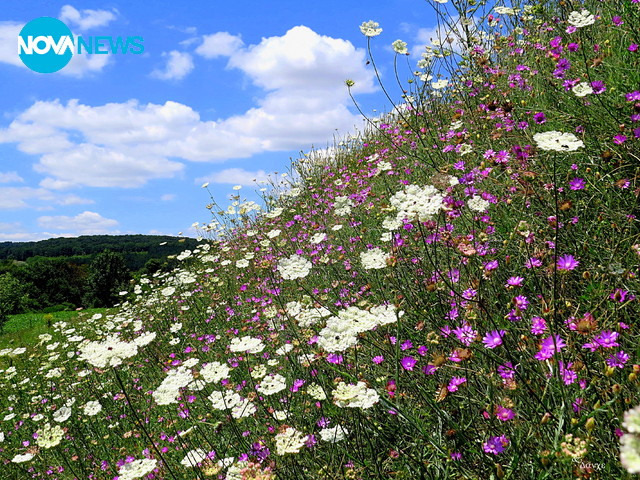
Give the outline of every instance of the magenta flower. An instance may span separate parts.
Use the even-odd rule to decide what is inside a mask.
[[[626,143],[627,138],[626,136],[622,134],[619,134],[613,137],[613,143],[619,145],[624,143],[625,141]]]
[[[465,377],[452,377],[447,387],[448,392],[453,392],[457,391],[459,386],[467,381]]]
[[[498,331],[493,331],[486,334],[483,338],[483,342],[488,349],[493,349],[503,344],[502,337],[506,334],[505,330],[500,330]]]
[[[569,181],[569,186],[571,190],[581,190],[585,188],[586,182],[583,178],[576,177]]]
[[[471,345],[475,340],[478,334],[471,326],[467,324],[463,324],[462,326],[452,331],[456,336],[458,340],[466,346]]]
[[[508,279],[506,285],[505,283],[505,287],[509,288],[510,287],[521,287],[525,278],[518,276],[513,276]]]
[[[531,333],[535,335],[539,335],[543,334],[546,330],[547,326],[546,322],[543,317],[535,316],[531,319],[532,326],[531,329]]]
[[[606,91],[606,87],[603,81],[597,80],[599,81],[595,81],[591,82],[591,86],[594,94],[600,94]]]
[[[490,437],[487,441],[483,443],[483,450],[487,453],[491,453],[497,455],[503,452],[505,448],[509,443],[509,439],[504,435],[497,437]]]
[[[499,420],[503,421],[507,421],[512,419],[516,416],[515,415],[514,411],[508,408],[502,406],[498,406],[496,410],[496,416]]]
[[[620,351],[605,360],[606,364],[610,367],[624,368],[625,364],[626,364],[630,357],[630,356],[623,351]]]
[[[539,112],[533,115],[534,121],[538,124],[542,124],[546,122],[546,117],[544,113],[543,112]]]
[[[557,335],[552,335],[542,340],[540,344],[540,351],[533,357],[540,361],[546,360],[552,357],[555,353],[559,351],[567,345],[560,336],[556,334]]]
[[[404,369],[410,371],[412,371],[417,361],[416,359],[410,356],[408,356],[401,359],[401,364]]]
[[[512,362],[508,362],[503,365],[500,365],[497,370],[498,370],[498,373],[504,380],[513,379],[515,375],[515,367],[514,369]]]
[[[379,364],[383,362],[384,361],[384,357],[380,355],[379,355],[372,358],[372,362],[375,364]]]
[[[570,271],[575,269],[579,265],[579,261],[578,261],[571,255],[567,254],[560,257],[557,261],[557,266],[558,270],[565,271]]]
[[[574,363],[570,362],[565,365],[564,362],[560,361],[558,363],[559,372],[562,378],[565,385],[569,385],[573,383],[577,380],[577,373],[571,369]]]
[[[529,269],[541,266],[542,265],[542,261],[540,259],[532,257],[525,262],[525,267]]]

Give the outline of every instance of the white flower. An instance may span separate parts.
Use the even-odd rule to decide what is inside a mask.
[[[306,390],[307,394],[316,400],[321,401],[325,400],[327,398],[325,393],[321,386],[319,384],[313,383],[308,386]]]
[[[283,211],[283,208],[279,207],[275,208],[271,211],[270,212],[265,214],[266,217],[269,218],[275,218],[281,215]]]
[[[495,12],[501,15],[514,15],[520,11],[519,9],[516,9],[508,7],[500,6],[496,6],[494,9]]]
[[[630,433],[640,433],[640,406],[638,406],[629,410],[624,413],[624,420],[622,423],[623,427]]]
[[[578,97],[583,97],[585,96],[593,93],[593,88],[586,82],[582,82],[572,87],[572,92]]]
[[[293,280],[306,277],[312,268],[312,263],[300,255],[294,254],[287,258],[281,259],[278,263],[277,269],[285,280]]]
[[[161,290],[161,294],[166,297],[168,297],[174,294],[176,290],[174,287],[170,286],[168,286]]]
[[[207,457],[207,452],[199,448],[198,449],[194,449],[188,452],[186,456],[181,460],[181,464],[186,467],[195,467]]]
[[[230,373],[230,369],[227,365],[214,361],[209,363],[200,369],[200,375],[204,380],[205,382],[210,383],[212,382],[217,383],[224,379],[228,378]]]
[[[438,90],[438,89],[442,89],[448,86],[449,82],[447,79],[442,79],[431,83],[432,88]]]
[[[265,347],[262,340],[248,336],[240,337],[234,337],[231,342],[228,349],[232,352],[239,352],[258,353],[262,351]]]
[[[235,392],[228,390],[224,392],[214,391],[208,398],[211,402],[214,409],[220,410],[224,410],[233,408],[238,405],[242,405],[242,397]]]
[[[371,20],[367,22],[363,22],[360,26],[360,30],[365,36],[369,37],[373,37],[378,35],[383,31],[379,27],[379,23]]]
[[[311,244],[318,244],[326,240],[327,236],[326,233],[318,233],[314,235],[309,240]]]
[[[336,215],[342,216],[346,216],[351,212],[351,208],[353,205],[353,201],[346,196],[338,196],[334,198],[334,210]]]
[[[448,3],[448,0],[433,0],[437,3],[444,4]]]
[[[238,419],[245,417],[251,416],[257,411],[257,407],[251,402],[247,399],[241,399],[241,401],[236,404],[232,409],[232,414],[231,412],[233,418]]]
[[[71,408],[68,407],[68,406],[64,406],[57,410],[56,410],[54,414],[53,413],[53,418],[56,422],[60,422],[60,423],[65,421],[71,416],[72,412]]]
[[[391,257],[380,248],[377,247],[370,250],[365,251],[360,253],[360,260],[364,269],[366,270],[375,269],[381,269],[387,267],[387,260]]]
[[[595,17],[588,10],[584,9],[579,12],[578,11],[574,11],[570,13],[568,19],[568,23],[573,26],[579,28],[587,26],[595,23]]]
[[[146,332],[133,339],[133,343],[138,347],[142,347],[147,345],[153,341],[156,337],[156,332]]]
[[[47,449],[55,446],[59,444],[64,436],[64,431],[61,427],[57,425],[53,427],[47,422],[42,428],[37,431],[37,437],[36,442],[39,447]]]
[[[533,138],[539,148],[543,150],[562,152],[576,151],[579,148],[584,147],[584,143],[571,133],[565,133],[554,131],[547,131],[534,134]]]
[[[251,372],[251,377],[255,379],[259,379],[263,378],[266,374],[267,372],[267,368],[265,365],[261,364],[254,367],[253,368]]]
[[[620,460],[624,468],[630,473],[635,474],[640,473],[640,438],[632,434],[624,434],[620,440],[621,444],[620,449]]]
[[[478,212],[485,212],[490,205],[490,202],[486,201],[481,196],[475,195],[466,202],[470,210]]]
[[[286,389],[286,380],[284,376],[277,374],[273,374],[275,375],[270,375],[263,378],[256,390],[263,395],[268,396],[275,394],[285,389]]]
[[[245,259],[241,259],[237,261],[236,262],[236,267],[239,268],[247,268],[249,265],[249,261],[248,261]]]
[[[131,357],[137,354],[138,346],[132,343],[120,341],[116,335],[111,335],[101,342],[92,341],[85,344],[80,348],[80,359],[86,361],[96,367],[101,368],[108,366],[116,366],[121,364],[124,359]]]
[[[401,191],[395,193],[390,200],[391,205],[396,208],[397,212],[396,217],[396,224],[404,219],[413,220],[417,217],[419,221],[423,222],[429,220],[441,209],[444,196],[440,194],[436,188],[430,185],[422,187],[415,185],[408,185]]]
[[[281,231],[280,229],[273,229],[267,233],[267,237],[271,239],[272,239],[280,235]]]
[[[34,457],[34,455],[30,453],[26,453],[24,454],[19,454],[13,457],[12,462],[15,463],[21,463],[26,462],[30,460]]]
[[[357,385],[340,382],[337,387],[332,393],[334,402],[337,406],[342,407],[368,409],[379,402],[379,396],[374,389],[369,389],[364,382],[358,382]]]
[[[407,54],[409,53],[407,49],[407,43],[403,41],[398,39],[392,43],[392,47],[395,52],[399,54]]]
[[[145,459],[134,460],[133,462],[127,463],[121,466],[118,471],[118,480],[131,480],[142,477],[152,472],[157,466],[157,460],[144,458]]]
[[[180,389],[190,384],[195,379],[190,371],[185,366],[181,366],[176,369],[170,370],[165,378],[157,389],[153,392],[152,396],[158,405],[167,405],[173,403],[177,403],[177,399],[180,394]]]
[[[301,432],[292,427],[287,427],[282,433],[278,433],[275,437],[276,449],[276,455],[284,455],[288,453],[298,453],[305,443],[308,437]]]
[[[338,442],[344,439],[349,433],[347,429],[339,425],[329,428],[325,428],[320,431],[320,436],[323,441],[334,443]]]
[[[100,412],[102,409],[102,407],[98,400],[93,400],[95,401],[90,401],[85,404],[83,409],[86,416],[93,416]]]

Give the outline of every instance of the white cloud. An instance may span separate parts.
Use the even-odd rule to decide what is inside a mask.
[[[244,44],[239,36],[232,35],[227,32],[219,32],[212,34],[202,36],[202,42],[195,50],[196,53],[206,58],[216,58],[220,56],[230,56],[241,49]]]
[[[164,52],[162,56],[167,58],[166,64],[162,70],[157,69],[152,72],[150,76],[164,80],[180,80],[190,73],[193,69],[194,65],[192,57],[189,53],[174,50],[168,53]]]
[[[205,182],[236,185],[249,186],[256,186],[257,182],[264,182],[274,175],[263,170],[253,171],[249,171],[239,168],[230,168],[217,172],[213,173],[207,176],[196,179],[195,184],[201,184]]]
[[[162,194],[160,198],[161,201],[166,202],[174,200],[177,196],[176,194]]]
[[[54,192],[45,188],[19,187],[0,187],[0,210],[12,210],[24,208],[34,208],[40,210],[47,210],[52,209],[52,205],[74,205],[95,203],[91,200],[82,198],[76,195],[70,194],[62,194],[58,192]]]
[[[95,212],[85,211],[73,217],[67,216],[42,216],[37,219],[38,225],[43,228],[55,230],[69,230],[79,235],[108,234],[119,233],[119,231],[112,229],[120,223],[116,220],[106,218]]]
[[[50,189],[61,189],[79,186],[108,187],[137,187],[152,179],[173,177],[184,170],[182,161],[221,162],[236,158],[246,158],[261,152],[306,149],[313,145],[322,147],[329,143],[336,131],[347,132],[362,124],[361,117],[347,108],[351,103],[344,81],[349,78],[356,82],[353,93],[375,91],[373,72],[365,66],[366,53],[345,40],[319,35],[307,27],[299,26],[291,29],[282,36],[265,38],[258,44],[245,47],[237,37],[225,40],[214,49],[210,42],[208,52],[229,55],[228,68],[242,71],[252,84],[265,90],[253,108],[225,119],[205,121],[189,106],[171,101],[160,104],[140,104],[136,100],[90,107],[72,99],[65,104],[58,101],[39,101],[15,117],[8,127],[0,130],[0,143],[16,143],[20,151],[40,157],[34,168],[45,176],[40,186]]]
[[[6,22],[0,22],[0,63],[6,63],[23,68],[27,68],[20,59],[18,54],[17,39],[20,31],[24,26],[25,23],[13,22],[4,21]]]
[[[101,72],[106,65],[108,65],[113,55],[109,54],[89,54],[83,53],[81,54],[74,54],[68,64],[58,72],[62,75],[77,77],[83,77],[88,74],[97,73]]]
[[[24,182],[24,179],[14,171],[10,171],[12,172],[0,172],[0,183],[17,183]]]
[[[478,29],[477,25],[481,22],[479,18],[475,17],[472,18],[472,23],[465,29],[459,16],[455,16],[447,17],[447,23],[440,23],[436,26],[428,28],[421,28],[416,32],[415,40],[419,44],[412,49],[412,54],[419,56],[424,50],[426,46],[437,46],[441,44],[446,48],[457,52],[461,51],[463,43],[467,43],[467,31],[471,37],[477,35]]]
[[[81,31],[89,30],[98,27],[106,26],[117,17],[117,11],[99,10],[84,9],[80,11],[70,5],[64,5],[61,9],[59,16],[59,19],[66,23],[69,26],[73,25]]]

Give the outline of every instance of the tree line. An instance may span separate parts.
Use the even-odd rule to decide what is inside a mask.
[[[188,238],[128,235],[124,236],[96,236],[56,239],[7,245],[8,241],[0,245],[0,328],[6,320],[8,315],[32,311],[54,311],[79,308],[111,307],[121,300],[120,292],[126,289],[133,276],[150,275],[159,271],[171,271],[176,265],[175,255],[183,250],[196,248],[197,240]]]

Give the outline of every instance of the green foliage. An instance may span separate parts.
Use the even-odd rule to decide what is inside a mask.
[[[23,285],[12,275],[8,273],[4,274],[0,275],[0,329],[1,331],[9,315],[19,312],[28,299]]]
[[[119,301],[119,292],[127,289],[127,284],[131,276],[124,259],[123,255],[116,252],[106,251],[97,255],[90,265],[85,292],[84,302],[87,306],[96,307],[111,307]]]

